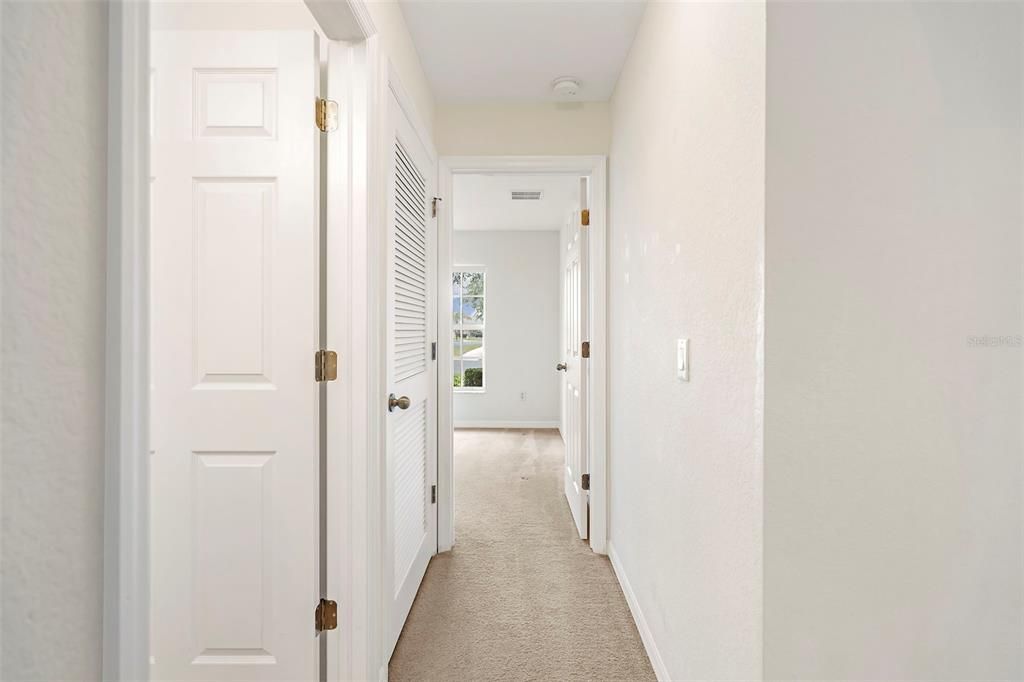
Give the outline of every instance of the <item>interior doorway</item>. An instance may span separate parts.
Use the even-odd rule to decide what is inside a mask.
[[[548,429],[558,435],[564,496],[580,539],[586,539],[594,551],[603,553],[606,529],[606,473],[604,447],[604,209],[604,157],[494,158],[442,159],[440,178],[447,209],[439,229],[441,301],[451,300],[439,317],[439,337],[449,339],[450,351],[439,358],[439,380],[438,541],[440,552],[452,548],[458,531],[456,519],[458,436],[462,430],[509,429],[523,432]]]
[[[503,174],[497,175],[468,174],[456,176],[453,186],[452,287],[451,297],[453,422],[456,437],[455,466],[477,466],[463,460],[487,449],[459,448],[461,430],[482,431],[473,436],[479,441],[490,434],[500,441],[498,430],[551,430],[561,436],[562,461],[566,467],[566,495],[581,537],[587,537],[585,493],[577,482],[584,446],[581,432],[585,425],[581,400],[586,394],[579,382],[584,375],[577,346],[581,343],[580,317],[585,307],[580,305],[585,258],[579,226],[582,199],[580,178],[572,175]],[[456,525],[467,519],[456,514]]]
[[[451,313],[453,414],[455,428],[559,428],[561,422],[557,369],[560,358],[561,313],[560,238],[578,202],[576,180],[570,175],[465,175],[456,176],[449,208],[453,212]]]

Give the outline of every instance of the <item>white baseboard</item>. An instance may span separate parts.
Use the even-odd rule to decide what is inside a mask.
[[[481,429],[492,428],[496,429],[501,428],[509,428],[514,429],[518,428],[533,429],[556,429],[560,426],[558,420],[548,421],[506,421],[484,420],[475,421],[463,420],[456,420],[454,423],[454,428],[476,428]]]
[[[671,679],[638,602],[613,545],[609,539],[608,546],[608,555],[636,625],[646,652],[659,682],[670,682]]]

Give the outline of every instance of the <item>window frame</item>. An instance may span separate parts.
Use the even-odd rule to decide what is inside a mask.
[[[485,394],[487,388],[486,351],[487,343],[486,327],[489,314],[487,299],[487,270],[485,266],[477,265],[452,265],[453,283],[455,274],[470,273],[480,273],[483,277],[483,293],[479,296],[483,301],[484,318],[480,324],[464,325],[461,320],[457,323],[453,319],[451,324],[452,334],[448,342],[453,344],[455,332],[461,334],[465,331],[480,331],[482,340],[480,365],[483,373],[482,385],[478,387],[455,386],[452,383],[452,389],[455,393],[466,394]],[[457,358],[452,354],[453,370],[457,366],[461,368],[461,373],[464,381],[464,367],[460,364],[461,356]],[[450,298],[454,303],[454,282],[453,284]],[[451,375],[454,377],[454,370]]]

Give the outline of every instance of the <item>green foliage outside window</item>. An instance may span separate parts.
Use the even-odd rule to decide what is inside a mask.
[[[483,372],[482,368],[466,368],[464,373],[465,377],[465,387],[483,387]]]

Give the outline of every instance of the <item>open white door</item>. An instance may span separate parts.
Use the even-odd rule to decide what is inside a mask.
[[[153,32],[152,249],[152,519],[151,630],[152,678],[172,680],[317,680],[318,650],[313,613],[319,599],[318,388],[313,371],[319,324],[318,137],[313,109],[319,83],[316,36],[310,32]]]
[[[436,339],[436,222],[431,209],[436,186],[436,165],[393,94],[389,93],[387,235],[387,386],[391,397],[387,416],[386,459],[386,513],[384,558],[386,623],[385,655],[390,658],[430,559],[437,549],[437,517],[432,490],[436,480],[436,409],[437,401],[436,366],[430,346]]]
[[[565,300],[562,308],[565,344],[563,362],[557,367],[563,371],[563,387],[565,458],[565,494],[581,538],[588,538],[588,485],[584,483],[589,476],[587,438],[587,371],[584,347],[584,334],[588,326],[588,253],[587,230],[583,223],[586,208],[587,190],[586,179],[581,179],[581,209],[572,213],[566,233],[563,284]]]

